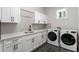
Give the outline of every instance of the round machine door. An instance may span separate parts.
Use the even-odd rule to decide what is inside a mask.
[[[73,36],[70,34],[63,34],[61,37],[62,42],[67,45],[74,45],[76,41],[74,37],[75,36]]]
[[[49,40],[54,41],[56,41],[57,37],[56,33],[52,32],[49,32],[48,35]]]

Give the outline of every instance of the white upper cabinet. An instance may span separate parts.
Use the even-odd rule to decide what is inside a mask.
[[[13,8],[12,9],[12,15],[14,18],[14,22],[19,23],[20,23],[21,19],[20,21],[21,17],[20,19],[20,8],[19,7],[15,7]]]
[[[1,22],[11,22],[11,8],[3,7],[2,10],[2,18]]]
[[[0,21],[1,19],[1,6],[0,8]]]
[[[3,7],[2,10],[2,18],[1,22],[8,23],[19,23],[20,21],[20,8],[16,7],[10,8],[12,7]]]
[[[40,23],[40,16],[39,12],[35,11],[35,23]]]
[[[44,14],[37,11],[35,11],[35,23],[40,24],[47,24],[47,16]]]

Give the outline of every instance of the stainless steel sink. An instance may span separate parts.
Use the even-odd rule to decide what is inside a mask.
[[[26,33],[30,33],[28,32],[23,32]]]

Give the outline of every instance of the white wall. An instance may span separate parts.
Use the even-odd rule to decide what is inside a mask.
[[[74,29],[78,30],[78,38],[79,36],[79,9],[75,7],[67,7],[69,8],[66,7],[68,15],[67,14],[68,18],[66,19],[64,19],[60,20],[56,18],[56,11],[63,8],[64,7],[59,8],[61,7],[54,8],[56,7],[53,8],[51,7],[49,8],[45,8],[45,11],[48,16],[48,22],[51,23],[51,27],[61,27],[63,29],[67,28],[70,29]],[[79,37],[78,39],[78,44],[79,42]],[[79,44],[78,45],[79,47]]]
[[[48,22],[51,23],[51,26],[54,27],[69,28],[70,29],[77,29],[77,25],[78,13],[78,9],[74,7],[72,7],[66,8],[68,12],[68,17],[69,18],[60,20],[56,18],[56,11],[63,8],[62,6],[62,8],[60,7],[55,8],[57,7],[51,7],[49,8],[49,7],[44,9],[47,11],[45,11],[48,16]]]

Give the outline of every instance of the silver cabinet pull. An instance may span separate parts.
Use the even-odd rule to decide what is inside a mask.
[[[42,39],[44,37],[42,33]]]
[[[14,17],[12,17],[13,19],[13,23],[14,21]]]
[[[14,46],[14,50],[17,50],[18,48],[18,44],[15,44]]]
[[[12,21],[12,16],[11,18],[11,23]]]
[[[33,44],[34,42],[34,37],[32,40]]]
[[[14,22],[14,17],[11,17],[11,22]]]

